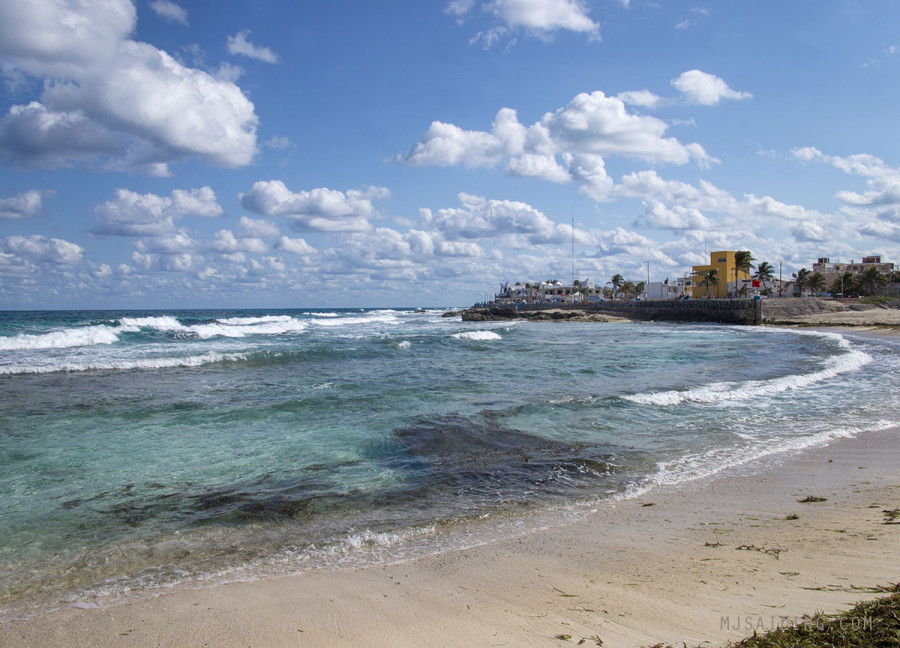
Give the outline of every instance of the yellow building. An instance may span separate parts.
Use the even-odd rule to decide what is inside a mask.
[[[743,283],[750,280],[750,274],[746,271],[737,269],[735,262],[735,251],[718,251],[710,253],[710,265],[692,266],[691,291],[691,296],[696,299],[705,298],[709,295],[714,298],[722,298],[732,296],[737,296],[737,291]],[[707,287],[706,280],[706,273],[713,269],[717,271],[718,283],[712,282]]]

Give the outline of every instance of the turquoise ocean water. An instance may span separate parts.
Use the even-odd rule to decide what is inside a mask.
[[[574,515],[605,499],[631,496],[725,471],[743,470],[813,446],[898,424],[900,343],[852,335],[767,328],[648,323],[463,322],[441,311],[383,310],[321,311],[0,312],[0,619],[20,617],[63,605],[94,606],[183,587],[302,571],[393,561],[518,533]]]

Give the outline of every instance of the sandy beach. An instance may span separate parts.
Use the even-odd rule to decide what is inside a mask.
[[[781,325],[793,325],[821,327],[850,327],[862,329],[878,330],[886,332],[900,330],[900,309],[861,304],[846,305],[836,301],[809,298],[805,299],[791,298],[787,299],[770,299],[765,301],[763,306],[765,318],[769,323]]]
[[[798,455],[784,455],[770,468],[744,467],[737,473],[652,492],[636,499],[602,505],[580,521],[461,551],[453,551],[399,564],[355,570],[321,572],[180,592],[103,609],[68,609],[0,626],[0,645],[7,647],[92,646],[433,646],[551,646],[598,637],[606,647],[648,646],[661,642],[697,644],[733,640],[812,611],[834,612],[875,594],[865,588],[899,581],[900,525],[885,524],[883,511],[900,508],[900,428],[844,440]],[[800,504],[809,495],[827,500]]]

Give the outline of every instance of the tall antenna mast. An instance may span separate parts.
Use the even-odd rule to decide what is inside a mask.
[[[572,285],[574,286],[576,278],[575,271],[575,240],[574,217],[573,213],[571,224],[572,222],[572,276],[573,280]],[[574,206],[573,209],[574,212]]]

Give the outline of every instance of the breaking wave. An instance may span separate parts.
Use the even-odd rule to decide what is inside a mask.
[[[73,328],[37,335],[27,334],[22,334],[12,337],[0,337],[0,350],[7,351],[49,349],[59,349],[102,344],[112,344],[118,341],[118,336],[112,328],[102,325]]]
[[[123,318],[118,322],[124,332],[139,332],[145,329],[180,333],[202,339],[207,339],[215,337],[242,338],[254,335],[278,335],[304,332],[308,327],[308,323],[286,316],[244,317],[228,318],[203,324],[187,325],[170,316],[159,316],[161,317]]]
[[[332,328],[359,325],[392,324],[396,323],[400,320],[395,313],[391,311],[374,311],[371,315],[355,317],[333,317],[319,314],[319,319],[313,320],[312,323],[319,327],[323,327]]]
[[[843,352],[825,360],[821,369],[809,373],[792,375],[766,380],[753,380],[741,382],[716,382],[684,390],[672,390],[629,395],[623,395],[621,399],[644,405],[667,407],[687,402],[694,403],[715,403],[725,401],[737,401],[772,395],[791,390],[803,388],[829,379],[844,373],[856,371],[872,361],[871,356],[863,351],[852,349],[849,342],[840,336],[826,333],[821,333],[816,335],[835,338]]]
[[[60,372],[77,372],[111,370],[132,370],[137,369],[146,370],[185,367],[198,367],[215,363],[247,360],[247,355],[242,353],[227,354],[214,352],[208,352],[202,354],[178,357],[146,358],[117,358],[80,360],[76,359],[48,359],[42,362],[28,364],[0,366],[0,375],[33,374]]]
[[[789,437],[780,437],[736,447],[719,447],[700,454],[687,454],[672,460],[658,463],[656,472],[628,489],[621,497],[633,497],[638,496],[655,487],[676,485],[713,476],[722,472],[771,457],[827,445],[837,440],[852,438],[862,434],[889,429],[895,426],[895,422],[883,420],[861,427],[851,426],[834,428],[830,427],[811,434]]]
[[[452,338],[475,341],[493,341],[502,339],[500,335],[492,331],[469,331],[452,334]]]

